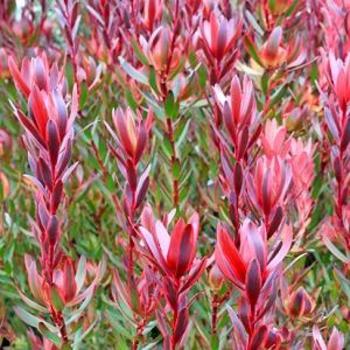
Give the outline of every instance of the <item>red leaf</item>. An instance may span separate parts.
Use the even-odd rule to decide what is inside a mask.
[[[250,263],[248,267],[246,278],[246,291],[249,301],[252,306],[255,306],[259,297],[262,282],[261,280],[261,276],[260,267],[256,259],[253,259]]]
[[[238,251],[231,238],[225,229],[220,225],[218,225],[217,232],[217,243],[215,253],[216,261],[222,273],[229,279],[234,283],[239,284],[245,282],[246,271],[246,267],[240,256]]]
[[[54,168],[56,165],[60,146],[59,141],[59,137],[56,124],[53,120],[49,120],[47,124],[47,140],[49,153],[51,162]]]
[[[71,259],[66,259],[64,266],[63,275],[63,286],[61,286],[65,302],[67,303],[72,300],[75,296],[77,287],[76,286],[75,275],[73,263]]]
[[[27,99],[30,93],[30,89],[27,84],[22,78],[22,76],[13,58],[10,56],[8,59],[8,66],[11,74],[13,78],[17,88],[21,91]]]
[[[42,137],[44,138],[46,133],[46,126],[48,119],[48,114],[44,100],[42,96],[42,94],[35,85],[34,85],[33,89],[30,94],[29,99],[29,107],[32,112],[34,116],[35,122],[37,126]]]

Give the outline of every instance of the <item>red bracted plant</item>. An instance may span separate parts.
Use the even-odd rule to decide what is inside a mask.
[[[134,277],[129,283],[125,284],[122,281],[117,270],[114,271],[113,279],[112,292],[113,299],[119,310],[124,313],[127,306],[133,313],[133,320],[135,324],[136,331],[131,348],[137,350],[139,344],[142,339],[145,328],[159,306],[159,300],[161,296],[160,283],[157,275],[154,275],[153,271],[146,266],[143,273],[140,277]]]
[[[245,171],[250,161],[248,156],[252,150],[259,135],[261,128],[259,124],[260,121],[257,113],[253,86],[251,81],[244,79],[242,86],[237,75],[231,81],[230,96],[225,96],[217,84],[214,89],[215,91],[217,103],[223,117],[223,121],[228,135],[219,136],[221,143],[221,164],[222,168],[220,180],[223,190],[229,202],[229,207],[232,221],[236,231],[238,240],[238,233],[240,222],[240,212],[243,208],[241,201],[244,185]],[[234,158],[234,162],[230,161]]]
[[[61,245],[62,224],[58,214],[59,207],[63,209],[64,192],[63,187],[76,165],[69,166],[72,150],[72,143],[74,134],[73,125],[77,112],[77,93],[74,87],[71,99],[71,110],[68,114],[65,99],[67,100],[65,79],[62,72],[55,66],[49,68],[46,56],[43,55],[29,60],[23,59],[21,73],[11,57],[9,61],[9,67],[17,87],[22,92],[28,103],[28,116],[14,106],[14,110],[18,120],[25,130],[23,141],[28,153],[28,161],[34,176],[26,175],[35,189],[36,213],[35,221],[32,225],[34,235],[40,246],[40,272],[37,271],[37,266],[34,258],[27,254],[25,261],[30,289],[38,304],[33,302],[23,294],[24,301],[34,308],[42,312],[48,310],[55,327],[44,321],[38,321],[34,323],[44,333],[59,332],[61,344],[68,344],[69,340],[66,323],[62,311],[65,306],[71,307],[91,298],[102,271],[97,272],[94,282],[83,292],[79,294],[83,286],[85,273],[85,259],[80,260],[77,275],[73,259],[64,256]],[[20,317],[30,319],[22,309],[16,308]]]
[[[137,254],[136,254],[134,241],[138,234],[138,229],[137,214],[142,207],[143,201],[146,195],[149,183],[149,175],[150,167],[142,168],[141,160],[145,153],[149,141],[153,120],[153,112],[150,110],[145,120],[142,119],[141,113],[133,113],[129,108],[125,110],[119,108],[113,112],[113,117],[114,131],[107,123],[106,125],[116,144],[116,147],[111,145],[109,148],[117,160],[119,168],[125,180],[125,186],[123,194],[123,201],[124,217],[120,216],[119,200],[115,208],[117,216],[121,221],[120,223],[126,231],[128,235],[128,248],[126,264],[127,270],[127,283],[125,288],[118,273],[115,269],[114,278],[114,300],[123,300],[132,312],[136,330],[136,334],[133,341],[133,349],[136,349],[142,335],[142,333],[150,318],[154,314],[154,310],[158,297],[155,281],[145,267],[141,277],[137,277],[135,265]],[[119,305],[119,309],[123,311],[123,307]],[[150,290],[155,289],[153,294]]]
[[[193,213],[187,225],[183,219],[179,219],[174,225],[172,232],[170,237],[167,229],[161,221],[155,219],[150,207],[146,207],[142,214],[142,225],[140,228],[140,233],[146,248],[145,254],[155,270],[159,272],[162,276],[162,291],[167,302],[167,306],[164,312],[157,312],[158,325],[164,338],[163,345],[165,349],[175,349],[177,345],[182,345],[185,340],[186,334],[189,330],[189,310],[191,303],[188,297],[188,291],[200,277],[206,265],[206,258],[200,259],[196,259],[196,247],[199,230],[199,217],[197,213]],[[171,309],[171,320],[167,315],[167,308]]]
[[[210,12],[209,20],[203,19],[200,28],[201,39],[200,42],[202,48],[206,59],[209,71],[210,81],[212,85],[219,83],[223,80],[226,80],[224,76],[229,76],[233,69],[237,56],[237,42],[241,32],[242,23],[236,15],[226,19],[224,15],[218,10],[214,10]]]
[[[350,71],[350,54],[344,61],[337,57],[331,51],[328,55],[324,54],[323,59],[323,65],[326,81],[323,85],[325,91],[323,96],[324,111],[326,123],[330,134],[331,154],[331,161],[335,176],[335,215],[331,218],[329,223],[325,223],[323,238],[327,246],[331,246],[330,240],[338,240],[345,250],[346,255],[342,259],[344,263],[349,263],[350,243],[350,231],[349,227],[350,221],[350,215],[348,199],[349,171],[350,167],[349,160],[350,122],[350,117],[348,111],[348,106],[350,99],[350,87],[346,78]],[[335,229],[328,230],[327,225],[332,225]],[[341,252],[337,256],[344,256]],[[335,234],[330,234],[332,230]],[[328,89],[330,91],[327,95]]]
[[[126,227],[129,237],[129,255],[128,266],[129,272],[128,277],[132,280],[134,272],[134,259],[133,254],[134,248],[134,244],[133,240],[136,236],[136,214],[144,199],[148,188],[149,180],[148,173],[149,175],[149,166],[141,172],[140,167],[140,161],[146,149],[153,121],[153,112],[150,110],[145,121],[142,118],[141,114],[134,114],[129,108],[125,111],[119,108],[113,112],[113,120],[115,132],[106,124],[113,138],[116,143],[117,147],[110,146],[111,151],[118,161],[119,167],[126,181],[123,198],[123,205],[126,222]]]
[[[200,349],[274,350],[291,349],[335,350],[349,349],[350,253],[350,0],[57,0],[0,0],[0,348],[49,350],[129,348]]]
[[[317,326],[314,326],[313,331],[313,350],[343,350],[344,348],[344,336],[334,327],[332,331],[327,344],[325,342],[322,336],[320,331]]]
[[[285,161],[278,157],[274,157],[270,159],[262,157],[257,160],[253,177],[248,173],[247,188],[249,199],[255,208],[259,210],[259,214],[264,218],[268,238],[272,236],[278,227],[283,217],[283,211],[288,190],[291,184],[292,176],[291,169]]]
[[[284,226],[280,231],[275,243],[269,247],[265,225],[258,227],[246,218],[240,229],[240,247],[236,245],[225,228],[220,223],[217,228],[217,243],[215,253],[216,263],[225,277],[229,280],[240,290],[238,317],[232,309],[228,309],[234,328],[233,347],[239,349],[247,349],[251,350],[276,346],[281,342],[282,338],[272,327],[273,323],[273,311],[278,291],[278,285],[281,274],[280,265],[283,259],[290,249],[292,242],[292,230],[290,226]]]
[[[72,64],[74,77],[74,81],[77,85],[78,95],[80,92],[80,84],[83,78],[83,71],[80,67],[79,46],[78,30],[81,17],[79,13],[79,2],[70,0],[57,0],[58,11],[66,40],[70,58]]]

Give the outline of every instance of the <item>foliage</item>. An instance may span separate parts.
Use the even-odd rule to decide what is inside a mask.
[[[336,0],[316,2],[312,0],[231,1],[227,0],[56,0],[0,1],[0,347],[6,349],[131,349],[344,349],[350,347],[350,208],[349,204],[350,158],[350,75],[349,4]]]

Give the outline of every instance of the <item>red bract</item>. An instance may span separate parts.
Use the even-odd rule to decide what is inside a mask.
[[[287,192],[291,184],[292,174],[289,165],[284,161],[277,157],[270,160],[264,157],[257,160],[254,176],[248,175],[247,183],[249,199],[250,199],[255,208],[257,208],[263,216],[268,229],[268,235],[270,236],[274,231],[276,229],[271,227],[275,217],[281,216],[280,212],[284,206],[284,202],[286,198]]]
[[[313,346],[313,350],[343,350],[344,348],[344,337],[342,333],[341,333],[334,327],[331,334],[327,345],[325,342],[317,326],[313,326],[313,339],[314,341]]]
[[[262,347],[268,348],[272,345],[276,346],[281,342],[281,337],[275,335],[271,327],[272,319],[266,316],[273,308],[277,291],[277,287],[281,272],[279,266],[292,245],[292,228],[286,225],[280,233],[281,240],[279,244],[274,243],[274,248],[269,251],[267,240],[266,230],[264,226],[257,227],[247,218],[239,231],[240,237],[240,247],[236,245],[224,227],[219,224],[217,230],[217,243],[215,253],[215,259],[218,266],[225,277],[241,290],[238,318],[232,309],[229,310],[234,329],[234,344],[238,349],[242,348],[252,350]]]
[[[65,92],[65,80],[63,76],[63,72],[58,70],[57,65],[53,64],[50,68],[46,54],[42,53],[40,56],[29,59],[25,57],[22,62],[21,70],[19,70],[14,58],[10,56],[8,60],[8,66],[17,88],[27,99],[32,91],[34,85],[36,85],[38,90],[47,92],[56,90],[58,89],[63,96]]]
[[[314,302],[306,291],[303,287],[299,287],[296,291],[291,292],[286,296],[287,298],[285,308],[286,306],[286,311],[291,317],[300,319],[301,317],[305,317],[309,316],[312,312],[315,306]]]
[[[151,270],[146,267],[145,270],[140,277],[135,280],[131,285],[123,283],[117,271],[114,272],[113,279],[112,292],[114,301],[119,304],[119,307],[123,308],[123,303],[129,307],[141,320],[134,320],[137,322],[142,322],[144,326],[147,322],[149,317],[150,317],[154,314],[154,310],[158,307],[158,301],[160,297],[159,281],[157,280],[157,276],[154,276]]]
[[[349,172],[350,166],[348,158],[349,153],[350,131],[350,118],[348,114],[348,106],[350,99],[349,87],[347,76],[350,68],[350,55],[344,60],[336,59],[334,53],[330,52],[328,55],[324,52],[323,59],[323,65],[325,76],[321,77],[323,81],[322,87],[324,91],[322,96],[323,100],[325,118],[328,129],[330,133],[329,144],[331,151],[331,161],[335,176],[334,190],[337,195],[335,197],[335,213],[334,217],[330,219],[335,226],[339,236],[344,236],[339,240],[344,242],[344,247],[348,253],[350,249],[350,235],[348,227],[349,218],[348,197]]]
[[[283,159],[286,158],[288,152],[290,148],[290,140],[286,140],[287,133],[287,129],[283,126],[278,126],[277,122],[274,118],[273,120],[268,120],[265,125],[264,132],[260,136],[261,141],[264,153],[268,158],[272,158],[275,156],[279,156]]]
[[[277,26],[272,29],[267,41],[259,48],[261,49],[256,48],[254,44],[248,36],[245,41],[248,42],[250,47],[252,45],[258,54],[255,60],[266,69],[271,70],[283,67],[289,69],[294,69],[304,63],[306,56],[305,50],[301,42],[300,38],[292,39],[288,41],[283,38],[283,30],[281,26]]]
[[[169,27],[164,26],[160,26],[154,31],[148,41],[142,37],[141,42],[144,52],[155,69],[159,74],[166,74],[174,72],[178,67],[180,63],[181,59],[181,55],[183,50],[179,37],[174,36],[175,34],[171,31]]]
[[[41,90],[34,81],[28,99],[30,117],[25,116],[21,111],[16,110],[16,114],[19,121],[23,126],[26,132],[24,141],[29,154],[29,163],[35,176],[30,178],[37,190],[36,198],[37,202],[37,226],[35,226],[35,233],[41,245],[42,253],[42,265],[49,284],[52,279],[53,270],[59,261],[60,250],[58,243],[60,235],[59,223],[56,213],[63,196],[63,185],[73,169],[68,167],[71,154],[71,146],[73,135],[73,124],[77,111],[77,99],[76,92],[73,92],[73,97],[70,116],[68,114],[63,97],[57,89],[50,89],[48,85],[43,82],[51,81],[50,77],[43,74],[42,79],[42,86],[49,90]]]
[[[73,125],[77,112],[78,105],[76,88],[74,88],[71,100],[71,110],[69,114],[64,99],[63,89],[66,83],[62,75],[54,65],[50,70],[45,55],[31,60],[24,59],[21,74],[10,57],[9,63],[10,69],[16,84],[28,102],[29,117],[14,106],[17,118],[25,130],[24,143],[28,153],[29,164],[34,176],[27,176],[35,187],[36,211],[36,220],[33,224],[33,230],[40,247],[41,254],[40,259],[41,273],[38,273],[35,261],[30,257],[25,258],[30,288],[35,298],[46,307],[61,337],[62,344],[67,344],[68,340],[67,330],[62,310],[67,305],[75,305],[86,299],[90,299],[100,277],[85,291],[78,295],[84,281],[85,273],[83,269],[79,284],[75,280],[75,272],[72,259],[64,258],[60,243],[61,231],[61,224],[57,212],[64,197],[63,186],[76,165],[69,166],[73,136],[74,136]],[[23,297],[26,302],[30,304],[30,299]]]
[[[142,118],[139,114],[136,118],[128,107],[125,111],[119,108],[115,111],[113,111],[113,120],[115,129],[117,133],[117,139],[118,143],[122,148],[124,155],[126,155],[126,162],[129,158],[135,166],[139,161],[145,149],[147,142],[149,132],[152,125],[152,113],[149,113],[148,118],[146,122],[142,121]]]
[[[344,111],[346,109],[347,105],[350,100],[350,82],[343,78],[350,74],[350,53],[344,61],[341,59],[336,57],[332,50],[329,54],[323,53],[323,63],[325,71],[327,75],[328,81],[331,86],[333,91],[336,96],[339,103],[340,108]]]
[[[153,223],[151,227],[149,224],[151,220],[153,220],[151,211],[146,207],[142,215],[143,225],[140,229],[141,234],[146,244],[152,260],[163,273],[177,280],[190,271],[193,266],[195,256],[197,239],[199,228],[199,218],[197,213],[193,214],[187,225],[183,219],[178,220],[174,226],[171,236],[169,234],[163,223],[159,220]]]
[[[261,285],[273,273],[289,250],[292,242],[292,229],[286,225],[281,233],[281,245],[277,247],[275,251],[269,254],[266,234],[266,230],[264,226],[257,227],[246,218],[239,232],[241,245],[237,247],[228,233],[224,226],[218,225],[217,232],[217,244],[215,253],[216,261],[220,269],[226,277],[239,288],[244,289],[247,285],[248,271],[252,270],[251,273],[255,272],[257,280],[261,280]],[[259,270],[254,269],[257,263],[259,267]]]
[[[225,96],[217,84],[214,89],[216,95],[216,99],[222,114],[224,123],[230,137],[234,150],[234,155],[238,161],[246,157],[247,153],[252,146],[258,135],[258,115],[256,110],[256,106],[253,86],[251,81],[245,78],[242,85],[237,75],[231,81],[230,96]]]
[[[266,42],[263,46],[260,51],[260,57],[266,67],[274,67],[280,65],[286,58],[286,50],[281,47],[283,32],[281,27],[276,27],[272,32]]]
[[[221,61],[226,54],[235,46],[238,38],[240,34],[241,26],[240,21],[236,18],[232,18],[228,20],[222,15],[212,10],[209,21],[204,20],[201,26],[201,33],[203,40],[203,44],[204,50],[209,60],[212,55],[216,60]]]
[[[164,348],[168,348],[175,349],[176,345],[184,341],[189,324],[189,307],[187,297],[187,292],[195,283],[201,275],[205,267],[206,258],[199,260],[195,259],[196,251],[196,246],[199,229],[199,217],[197,213],[193,214],[188,223],[181,219],[176,222],[170,237],[167,229],[161,221],[154,219],[152,211],[150,207],[146,207],[142,214],[142,227],[140,227],[140,231],[143,241],[146,246],[146,256],[157,271],[163,275],[163,282],[162,289],[167,302],[173,313],[173,318],[171,323],[172,335],[161,325],[166,322],[166,317],[160,311],[157,316],[161,330],[164,337]]]
[[[162,0],[144,0],[143,19],[143,23],[147,30],[151,32],[153,31],[154,25],[155,23],[160,21],[162,16],[163,8],[163,4]]]

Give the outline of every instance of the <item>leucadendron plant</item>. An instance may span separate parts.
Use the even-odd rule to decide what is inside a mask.
[[[286,349],[341,350],[350,347],[350,221],[349,210],[350,76],[349,5],[347,1],[281,0],[202,0],[1,0],[0,5],[0,348],[19,350],[93,349],[248,350],[282,350]]]
[[[58,69],[56,64],[50,65],[45,53],[30,59],[25,58],[22,62],[20,71],[12,56],[8,59],[9,68],[17,88],[27,102],[27,113],[23,112],[14,102],[13,107],[18,121],[24,129],[23,143],[28,153],[28,161],[32,175],[25,175],[25,180],[32,186],[35,203],[35,219],[31,221],[32,233],[40,249],[40,256],[38,260],[29,254],[25,256],[25,264],[31,297],[21,290],[18,291],[23,300],[37,315],[19,306],[15,308],[16,314],[29,325],[36,328],[44,337],[57,346],[69,348],[73,342],[78,343],[80,334],[75,337],[76,332],[71,329],[73,323],[78,321],[91,299],[104,273],[105,265],[104,260],[96,270],[92,282],[86,286],[86,259],[83,255],[77,262],[63,251],[61,242],[64,228],[63,224],[65,208],[64,203],[64,186],[77,164],[70,165],[74,135],[74,124],[78,110],[77,92],[75,85],[70,96],[66,89],[66,83],[63,71]],[[65,105],[70,100],[70,111]],[[79,328],[79,323],[73,325]]]

